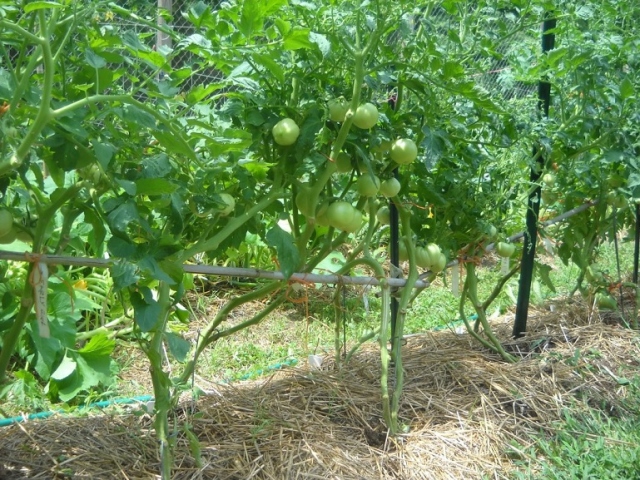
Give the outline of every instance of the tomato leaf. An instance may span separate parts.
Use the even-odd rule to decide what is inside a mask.
[[[165,338],[169,346],[169,350],[176,360],[180,362],[184,362],[191,348],[191,344],[186,340],[179,335],[175,334],[171,332],[165,332]]]
[[[282,272],[286,279],[289,279],[298,267],[299,261],[299,253],[294,242],[293,236],[277,225],[267,232],[266,237],[266,243],[270,246],[276,249],[278,259]]]
[[[154,328],[160,320],[161,312],[161,307],[159,303],[149,295],[142,296],[138,291],[130,291],[130,300],[134,310],[134,319],[136,324],[138,325],[142,332],[148,332],[154,329]],[[146,287],[142,287],[139,291],[150,290]]]
[[[284,43],[283,45],[285,50],[309,49],[313,48],[315,44],[310,40],[310,30],[306,28],[299,27],[295,27],[287,33],[284,38]]]
[[[70,375],[76,370],[77,364],[75,360],[66,354],[62,361],[51,375],[51,378],[55,380],[61,380],[66,378]]]
[[[140,278],[137,267],[134,264],[123,259],[118,259],[110,269],[116,291],[122,290],[127,287],[136,284]]]

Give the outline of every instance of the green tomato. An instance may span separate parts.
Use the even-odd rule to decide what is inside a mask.
[[[493,225],[489,224],[485,229],[485,233],[486,237],[489,241],[494,241],[497,237],[498,233],[497,228]]]
[[[416,247],[416,264],[421,268],[426,269],[431,268],[432,264],[433,264],[433,260],[426,249],[422,247]]]
[[[379,208],[376,214],[376,217],[381,225],[389,225],[390,223],[390,211],[389,207],[385,206]]]
[[[380,179],[376,176],[373,176],[367,173],[365,173],[359,177],[356,185],[358,193],[363,196],[370,197],[377,195],[381,185]]]
[[[350,173],[353,169],[351,161],[351,157],[345,152],[340,152],[335,160],[338,173]]]
[[[612,191],[607,194],[607,203],[611,206],[615,207],[619,209],[623,209],[628,206],[628,202],[626,198],[623,194],[615,192],[616,191]]]
[[[589,265],[585,271],[585,278],[590,284],[594,285],[598,285],[604,282],[604,275],[596,265]]]
[[[425,248],[432,262],[436,260],[439,255],[441,254],[441,250],[439,246],[437,244],[433,243],[429,243]]]
[[[617,309],[617,303],[616,299],[609,294],[599,292],[596,295],[596,301],[599,308],[603,310],[613,310]]]
[[[383,196],[388,197],[393,197],[397,195],[401,189],[401,185],[399,181],[395,178],[389,178],[381,183],[380,188],[380,192]]]
[[[379,115],[377,108],[372,103],[366,103],[359,106],[356,111],[353,118],[353,124],[357,127],[361,129],[369,129],[376,125]]]
[[[390,156],[393,161],[400,165],[406,165],[412,163],[417,157],[417,147],[413,140],[400,138],[396,140],[391,147]]]
[[[433,263],[431,266],[431,271],[435,273],[439,273],[443,271],[446,267],[447,261],[446,256],[441,252],[438,256],[433,259]]]
[[[550,173],[547,173],[542,176],[542,181],[545,185],[549,187],[553,187],[555,185],[556,179],[554,174]]]
[[[0,212],[0,237],[7,235],[12,230],[13,226],[13,217],[10,211],[6,209],[2,209]]]
[[[278,145],[289,146],[295,143],[301,131],[295,121],[289,118],[286,118],[281,120],[273,127],[272,132],[275,141]]]
[[[225,193],[220,193],[218,195],[222,201],[225,205],[225,206],[219,209],[218,212],[221,216],[226,216],[233,212],[235,208],[235,201],[234,197],[229,194]]]
[[[399,261],[404,262],[409,260],[408,248],[407,247],[405,242],[402,238],[399,243]]]
[[[329,223],[329,225],[335,228],[349,232],[354,232],[358,230],[362,223],[362,214],[349,203],[345,201],[337,201],[328,206],[326,217]]]
[[[14,242],[17,238],[17,233],[16,229],[12,228],[11,228],[7,234],[0,236],[0,244],[10,244]]]
[[[508,258],[512,256],[515,252],[516,248],[514,244],[505,242],[498,242],[496,246],[496,251],[499,256],[504,258]]]
[[[338,122],[344,122],[346,114],[349,108],[349,104],[344,98],[340,97],[340,98],[330,100],[328,103],[329,117],[331,121]]]

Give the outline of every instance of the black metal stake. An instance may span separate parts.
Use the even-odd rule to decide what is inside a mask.
[[[535,251],[538,228],[538,220],[541,188],[539,184],[530,194],[528,199],[526,219],[526,230],[524,240],[524,246],[521,264],[521,269],[515,319],[513,331],[513,337],[518,338],[525,334],[527,321],[535,258]],[[538,108],[546,118],[549,114],[551,91],[551,84],[541,79],[538,88]],[[548,19],[543,22],[542,29],[542,52],[548,52],[554,48],[555,40],[555,33],[549,31],[556,28],[556,19]],[[538,145],[534,145],[532,153],[537,163],[532,167],[530,178],[532,184],[538,182],[544,167],[544,157],[543,152]]]

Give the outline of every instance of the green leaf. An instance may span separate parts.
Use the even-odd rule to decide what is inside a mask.
[[[138,325],[142,332],[148,332],[154,329],[161,320],[162,309],[159,303],[153,298],[144,298],[138,291],[130,291],[130,300],[134,310],[134,319],[136,324]],[[139,291],[149,290],[147,287],[142,287]],[[149,295],[144,296],[149,297]]]
[[[115,179],[115,181],[127,194],[131,196],[135,196],[137,192],[136,184],[135,183],[128,180],[119,179]]]
[[[455,61],[449,61],[444,64],[443,69],[443,75],[445,80],[449,79],[454,78],[460,77],[464,75],[464,68],[459,62]]]
[[[177,361],[184,362],[191,348],[191,344],[186,340],[179,335],[175,334],[171,332],[166,332],[165,336],[171,353]]]
[[[129,239],[116,236],[112,236],[107,243],[108,252],[109,251],[113,257],[122,258],[132,258],[136,256],[138,249],[136,244],[132,243]]]
[[[115,147],[110,144],[106,143],[101,143],[97,141],[93,141],[92,143],[95,155],[102,168],[106,170],[112,158],[116,151]]]
[[[102,57],[93,52],[91,49],[87,48],[85,51],[85,57],[88,64],[95,69],[99,69],[105,67],[107,64],[106,60]]]
[[[135,184],[138,195],[156,195],[171,194],[175,192],[177,188],[177,185],[163,178],[144,178],[136,181]]]
[[[631,80],[627,77],[625,77],[621,83],[620,88],[620,92],[622,99],[626,99],[634,96],[635,92],[635,89],[633,84]]]
[[[161,267],[156,260],[156,259],[150,256],[146,256],[138,262],[138,264],[141,270],[147,273],[157,280],[163,281],[173,286],[176,283],[168,274],[163,271]]]
[[[57,8],[64,7],[61,3],[49,1],[38,1],[34,2],[30,2],[24,6],[24,13],[30,13],[37,10]]]
[[[139,126],[151,129],[156,129],[156,120],[152,115],[145,111],[139,108],[134,105],[126,105],[123,109],[124,116],[121,118],[125,121],[132,123],[134,123]]]
[[[112,377],[111,370],[112,360],[108,354],[94,355],[92,354],[78,353],[76,360],[78,367],[78,372],[81,378],[80,389],[85,391],[100,384],[108,384],[112,382]]]
[[[111,339],[105,334],[101,333],[91,338],[87,344],[77,352],[87,356],[109,356],[113,351],[116,345],[115,340]]]
[[[286,279],[289,279],[299,266],[299,254],[292,236],[277,225],[267,232],[266,237],[266,243],[270,246],[276,249],[278,259],[282,272]]]
[[[535,266],[536,268],[536,273],[542,282],[551,292],[555,293],[556,291],[550,277],[550,274],[552,270],[551,266],[536,262]]]
[[[76,370],[77,364],[75,360],[66,354],[62,361],[51,375],[51,378],[55,380],[62,380],[66,378],[72,374]]]
[[[318,48],[323,56],[324,57],[328,56],[331,50],[331,44],[325,35],[313,32],[310,32],[309,36],[309,40],[315,44]]]
[[[194,155],[192,150],[186,142],[180,137],[177,138],[175,134],[171,132],[159,130],[154,130],[152,134],[164,148],[175,154],[183,155],[189,158],[193,158]]]
[[[110,269],[116,291],[119,291],[132,285],[134,285],[138,282],[140,278],[137,267],[133,264],[123,259],[118,259]]]
[[[310,40],[310,30],[306,28],[300,27],[295,27],[287,33],[284,38],[284,42],[283,46],[285,50],[309,49],[313,48],[315,44]]]
[[[275,60],[268,56],[256,52],[252,54],[254,62],[264,67],[281,83],[285,83],[285,77],[284,70],[281,65],[276,62]]]
[[[295,153],[296,159],[301,160],[308,156],[314,145],[316,137],[324,125],[322,117],[324,113],[318,108],[311,110],[300,127],[300,134],[295,145]]]

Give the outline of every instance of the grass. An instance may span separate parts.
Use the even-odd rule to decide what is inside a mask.
[[[640,479],[640,402],[640,378],[635,378],[630,386],[630,396],[622,405],[624,413],[618,417],[610,416],[598,409],[590,409],[584,412],[567,410],[561,423],[551,427],[556,432],[552,435],[541,434],[533,439],[536,443],[524,451],[524,458],[518,462],[520,469],[513,474],[513,480],[555,480],[594,479],[629,480]],[[515,450],[523,452],[519,445]]]

